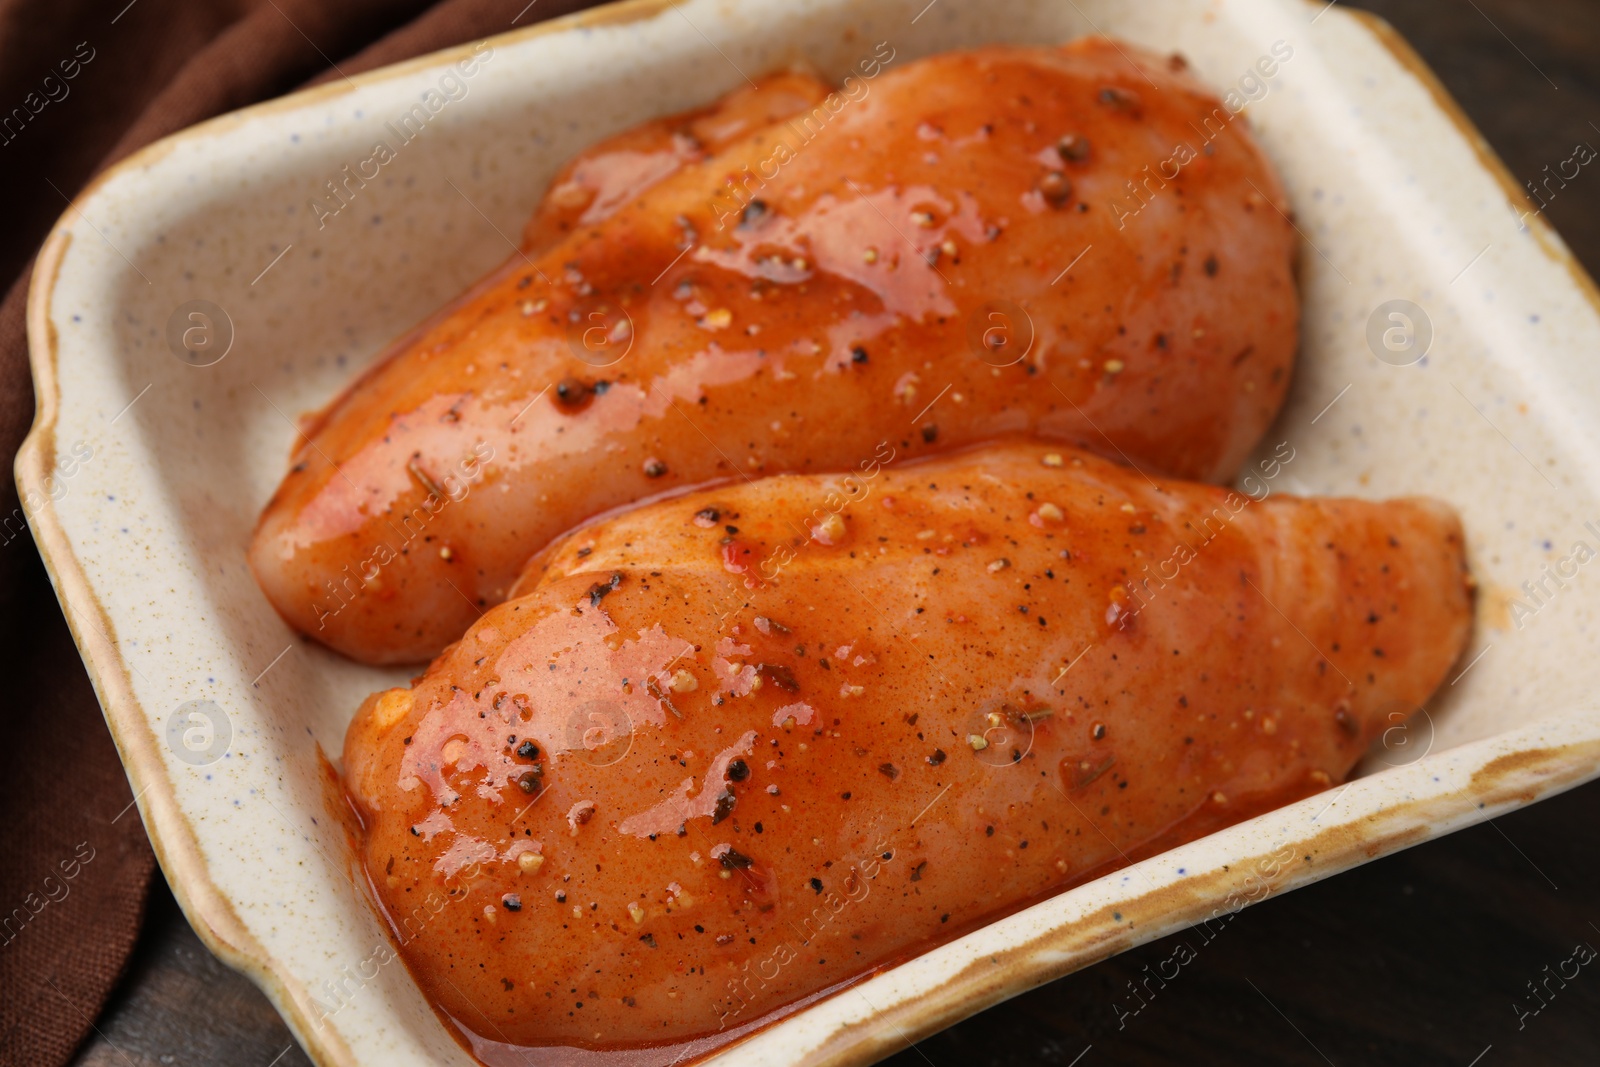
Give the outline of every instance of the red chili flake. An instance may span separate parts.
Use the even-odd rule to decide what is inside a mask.
[[[592,392],[587,383],[575,378],[564,378],[555,385],[555,400],[562,407],[574,410],[580,410],[588,405],[592,398]]]
[[[722,542],[722,565],[728,572],[741,575],[752,570],[756,559],[755,548],[748,543],[730,538]],[[746,579],[747,583],[752,580],[753,576]]]
[[[795,693],[799,691],[799,686],[790,667],[784,665],[761,663],[756,668],[757,675],[786,692]]]

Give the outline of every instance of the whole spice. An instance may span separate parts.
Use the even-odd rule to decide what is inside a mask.
[[[1039,191],[1049,203],[1058,207],[1070,198],[1073,188],[1071,180],[1061,171],[1050,170],[1046,172],[1039,180],[1038,185]]]
[[[1057,151],[1063,160],[1075,162],[1083,162],[1089,158],[1090,148],[1087,138],[1077,134],[1067,134],[1060,139],[1057,144]]]

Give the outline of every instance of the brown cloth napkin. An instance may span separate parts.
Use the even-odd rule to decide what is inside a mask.
[[[0,0],[0,199],[7,220],[0,234],[0,282],[15,279],[0,307],[0,443],[9,467],[32,421],[34,408],[25,334],[25,305],[33,254],[72,196],[101,169],[154,140],[207,118],[284,93],[311,80],[345,76],[587,7],[595,0],[407,0]],[[20,512],[13,478],[0,479],[0,648],[11,654],[14,684],[0,714],[0,1064],[60,1067],[84,1038],[120,975],[139,932],[154,859],[105,722]]]

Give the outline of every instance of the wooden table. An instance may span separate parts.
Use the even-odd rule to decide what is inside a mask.
[[[1208,945],[1191,933],[1176,934],[1014,999],[893,1056],[892,1067],[1094,1067],[1107,1064],[1442,1065],[1600,1065],[1600,968],[1584,968],[1535,1015],[1519,1020],[1514,1003],[1531,1003],[1526,984],[1568,957],[1578,942],[1600,943],[1600,791],[1600,782],[1247,909]],[[1388,18],[1429,62],[1516,175],[1526,181],[1569,155],[1580,140],[1600,148],[1600,0],[1368,0],[1362,5]],[[259,991],[204,950],[163,884],[153,894],[144,934],[126,979],[75,1063],[97,1067],[301,1067],[310,1063]],[[1600,173],[1584,172],[1546,213],[1593,274],[1600,274]],[[1175,951],[1184,942],[1197,957],[1137,1012],[1127,985]]]

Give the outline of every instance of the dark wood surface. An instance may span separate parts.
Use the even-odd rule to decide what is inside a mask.
[[[1250,908],[1208,943],[1193,931],[1168,937],[1009,1001],[891,1057],[891,1067],[1095,1067],[1107,1064],[1268,1064],[1490,1067],[1600,1064],[1600,967],[1585,967],[1563,987],[1551,982],[1543,1010],[1520,1019],[1515,1005],[1534,1006],[1526,982],[1543,980],[1583,942],[1600,944],[1600,788],[1600,782]],[[1428,61],[1518,178],[1528,180],[1569,156],[1579,140],[1600,147],[1600,0],[1370,0],[1362,5],[1391,21]],[[161,883],[154,890],[142,939],[126,978],[75,1062],[84,1067],[303,1067],[309,1062],[260,992],[208,954]],[[1546,213],[1592,274],[1600,274],[1600,175],[1584,172]],[[1195,957],[1141,1008],[1127,986],[1178,952]]]

